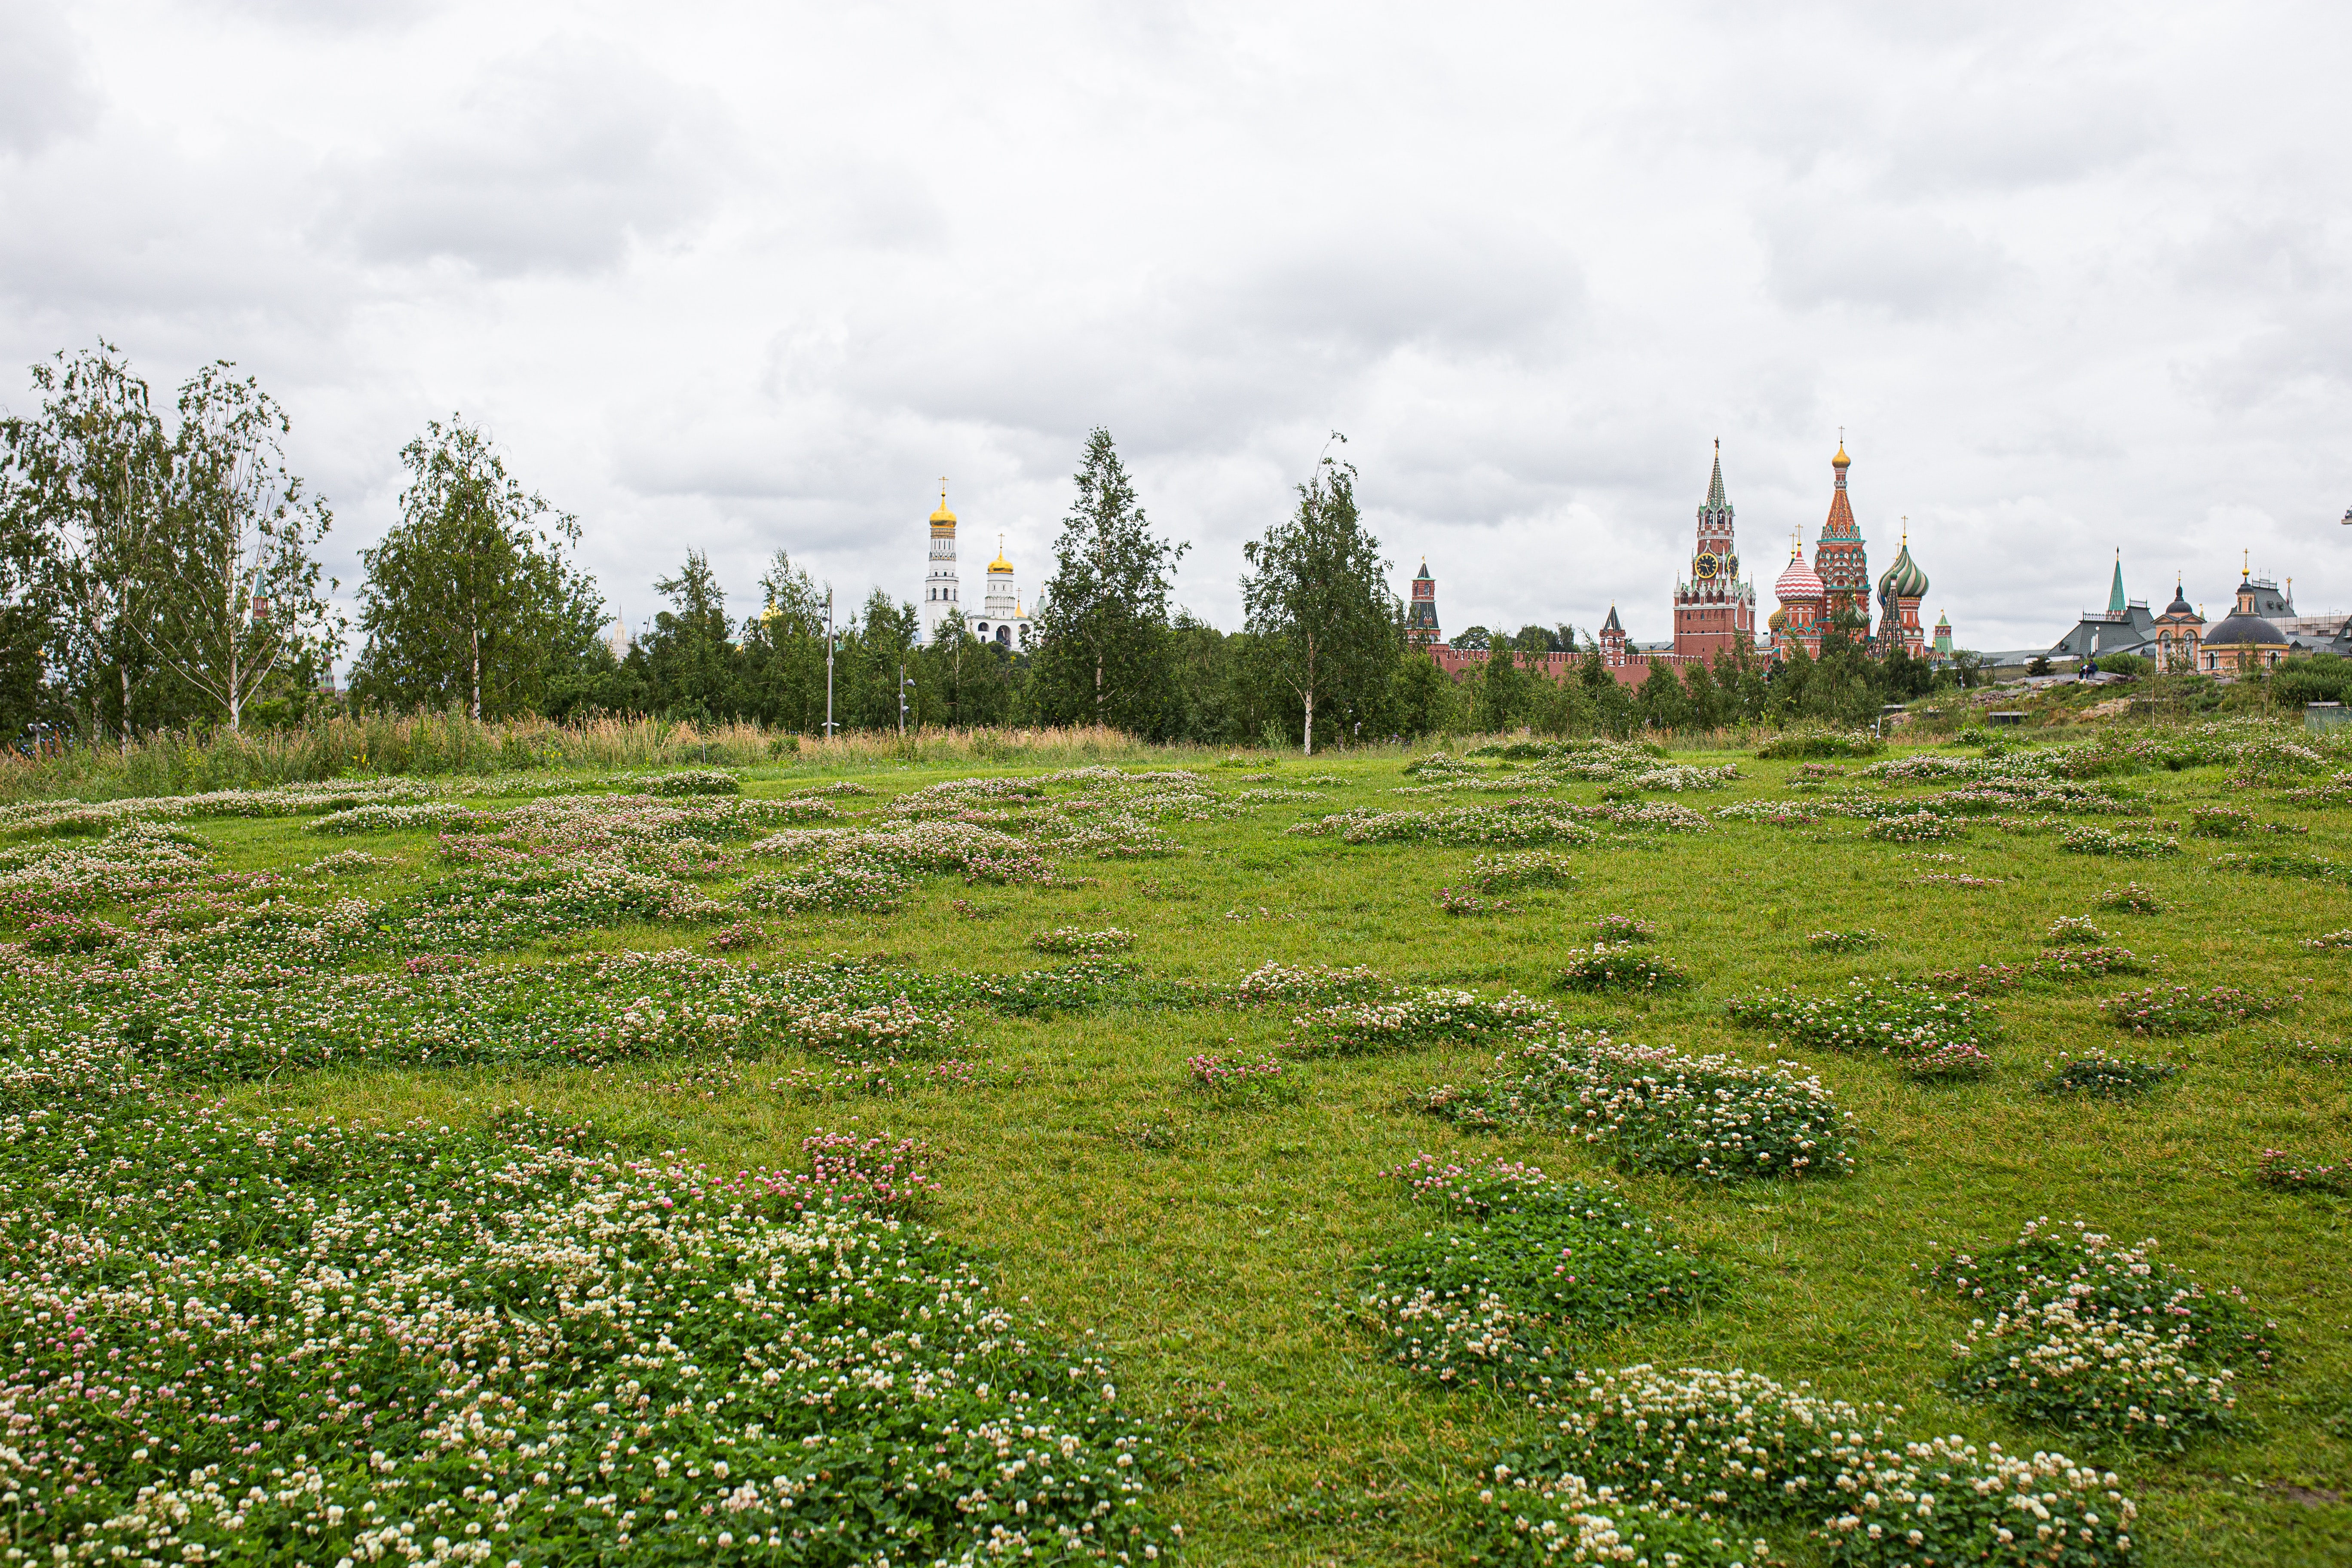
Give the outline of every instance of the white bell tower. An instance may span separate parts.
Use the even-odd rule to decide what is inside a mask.
[[[923,618],[926,631],[933,629],[943,620],[961,617],[955,535],[957,518],[946,504],[946,479],[942,478],[940,507],[929,518],[929,568],[926,582]]]

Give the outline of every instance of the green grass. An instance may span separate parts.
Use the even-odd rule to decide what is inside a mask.
[[[2147,1563],[2340,1564],[2352,1546],[2352,1202],[2254,1186],[2255,1155],[2273,1145],[2326,1157],[2352,1145],[2345,1068],[2305,1064],[2272,1043],[2343,1040],[2352,1014],[2343,955],[2297,945],[2348,923],[2343,889],[2216,868],[2200,840],[2177,858],[2125,861],[2061,852],[2059,837],[1972,830],[1954,844],[1874,843],[1855,819],[1795,829],[1720,821],[1710,833],[1615,836],[1571,851],[1580,885],[1512,894],[1523,913],[1448,921],[1436,890],[1469,881],[1476,850],[1285,837],[1301,816],[1350,806],[1429,804],[1387,793],[1407,780],[1393,759],[1283,763],[1279,784],[1329,773],[1345,783],[1220,824],[1168,823],[1189,853],[1165,861],[1072,864],[1095,886],[979,888],[934,878],[891,917],[770,918],[762,965],[847,952],[918,968],[1034,969],[1033,935],[1063,926],[1134,931],[1132,960],[1156,974],[1229,981],[1266,961],[1368,965],[1397,980],[1523,991],[1642,1043],[1764,1059],[1780,1052],[1724,1016],[1727,998],[1771,987],[2031,962],[2055,918],[2091,914],[2114,942],[2162,961],[2153,975],[2034,985],[1992,998],[2004,1032],[1991,1079],[1923,1089],[1876,1059],[1807,1058],[1864,1129],[1858,1172],[1846,1180],[1717,1186],[1611,1171],[1580,1143],[1552,1135],[1468,1136],[1405,1103],[1431,1083],[1476,1079],[1493,1052],[1466,1047],[1300,1063],[1297,1100],[1221,1110],[1189,1088],[1183,1059],[1233,1040],[1253,1054],[1286,1034],[1286,1011],[967,1018],[971,1044],[1003,1080],[983,1089],[806,1103],[759,1089],[682,1096],[667,1063],[637,1061],[596,1070],[326,1072],[236,1088],[246,1109],[461,1122],[515,1102],[593,1117],[626,1142],[720,1163],[790,1164],[815,1128],[919,1137],[943,1152],[945,1190],[929,1215],[1072,1340],[1092,1331],[1134,1400],[1163,1416],[1189,1468],[1169,1499],[1200,1564],[1440,1563],[1456,1561],[1465,1501],[1484,1468],[1528,1428],[1504,1402],[1414,1382],[1341,1311],[1360,1260],[1429,1221],[1386,1172],[1416,1155],[1531,1160],[1555,1176],[1609,1176],[1733,1280],[1720,1302],[1587,1342],[1585,1363],[1732,1365],[1909,1409],[1916,1429],[2098,1458],[2143,1501],[2139,1537]],[[2160,1245],[2210,1289],[2239,1286],[2280,1331],[2277,1367],[2243,1382],[2244,1429],[2165,1458],[2100,1447],[2079,1434],[2011,1426],[1936,1391],[1969,1314],[1920,1289],[1915,1272],[1950,1250],[1989,1250],[2038,1215]],[[425,833],[325,838],[283,819],[194,824],[228,867],[282,870],[356,846],[399,863],[336,886],[380,900],[440,871]],[[2134,1042],[2098,1016],[2097,998],[2155,982],[2301,994],[2286,1016],[2184,1040]],[[1644,919],[1694,987],[1660,996],[1560,995],[1550,980],[1604,912]],[[2057,1100],[2034,1092],[2055,1057],[2098,1045],[2183,1065],[2182,1075],[2132,1103]],[[2263,801],[2204,769],[2127,778],[2168,821],[2197,803]],[[1674,797],[1703,810],[1784,791],[1795,763],[1747,762],[1733,789]],[[2297,851],[2352,861],[2352,812],[2296,813],[2313,830]],[[585,933],[589,950],[698,944],[708,930],[635,927]],[[856,776],[884,793],[994,770],[880,767]],[[2164,914],[2100,910],[2099,893],[2129,879],[2158,894]],[[1867,926],[1885,941],[1868,952],[1811,952],[1808,933]],[[751,772],[748,795],[779,795],[809,776],[774,766]],[[1990,889],[1916,884],[1925,872],[2003,879]],[[1554,798],[1597,802],[1600,785],[1581,783]]]

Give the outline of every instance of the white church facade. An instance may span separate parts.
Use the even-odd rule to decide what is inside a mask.
[[[1013,567],[1004,553],[1002,534],[997,556],[987,567],[985,594],[977,612],[961,605],[956,542],[957,517],[947,506],[943,480],[940,504],[929,519],[929,540],[923,616],[926,629],[934,629],[950,618],[961,619],[975,637],[1017,653],[1025,653],[1033,647],[1034,619],[1016,594]]]

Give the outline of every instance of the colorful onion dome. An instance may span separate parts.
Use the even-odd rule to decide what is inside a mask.
[[[1822,580],[1807,563],[1800,551],[1792,554],[1792,559],[1774,584],[1775,596],[1784,603],[1798,599],[1818,600],[1822,597],[1825,590]]]
[[[1783,608],[1776,608],[1768,618],[1768,628],[1776,633],[1784,629],[1787,618],[1787,611]]]
[[[1930,582],[1908,554],[1906,537],[1895,561],[1878,581],[1880,598],[1924,598]]]
[[[1843,470],[1851,466],[1851,460],[1844,449],[1841,439],[1840,447],[1832,459],[1832,467]]]

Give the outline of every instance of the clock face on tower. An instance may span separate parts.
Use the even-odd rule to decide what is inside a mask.
[[[1696,559],[1695,571],[1696,577],[1703,581],[1711,580],[1717,575],[1721,564],[1720,558],[1712,551],[1701,552]]]

